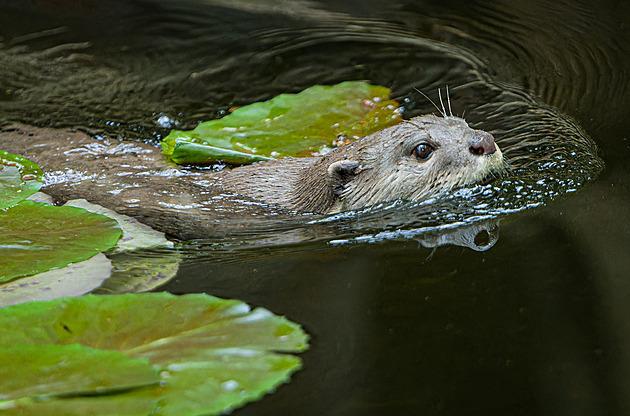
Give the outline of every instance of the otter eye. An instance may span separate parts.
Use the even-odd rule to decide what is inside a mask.
[[[422,143],[417,146],[416,146],[412,152],[412,155],[418,159],[418,161],[423,162],[427,161],[432,155],[434,151],[434,147],[427,143]]]

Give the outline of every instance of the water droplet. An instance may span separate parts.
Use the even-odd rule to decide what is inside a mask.
[[[228,392],[232,392],[236,390],[239,386],[239,384],[237,381],[233,380],[229,380],[224,382],[221,384],[222,389]]]

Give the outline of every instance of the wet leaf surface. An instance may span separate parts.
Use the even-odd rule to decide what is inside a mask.
[[[90,348],[78,344],[64,345],[44,345],[10,344],[0,346],[0,377],[2,386],[0,400],[16,399],[26,397],[74,394],[104,394],[114,391],[157,384],[159,379],[156,369],[152,367],[146,359],[130,357],[115,351],[109,351]]]
[[[60,207],[29,201],[22,201],[13,207],[0,211],[0,282],[5,282],[18,277],[32,275],[85,260],[114,246],[122,234],[115,220],[74,207]]]
[[[9,207],[38,191],[42,185],[42,171],[37,165],[23,157],[17,155],[13,155],[0,149],[0,210]]]
[[[31,276],[22,277],[0,285],[0,307],[31,301],[51,300],[65,296],[79,296],[98,288],[104,281],[110,277],[112,270],[112,263],[104,254],[100,253],[82,262],[71,264],[64,268],[51,270]]]
[[[78,298],[65,298],[47,302],[34,302],[0,309],[0,326],[7,329],[0,333],[0,345],[65,346],[77,343],[89,348],[117,351],[129,357],[147,359],[159,372],[160,384],[92,398],[60,397],[41,402],[25,397],[3,404],[19,414],[130,414],[153,400],[160,402],[151,415],[195,415],[220,413],[261,397],[288,379],[291,373],[300,368],[301,359],[284,353],[304,351],[307,347],[307,336],[299,326],[262,308],[251,310],[248,305],[236,300],[225,300],[205,295],[174,296],[167,293],[148,294],[107,296],[88,295]],[[20,390],[19,381],[1,377],[0,391],[6,391],[5,383],[11,383],[13,391]],[[62,388],[66,394],[84,392],[83,383]],[[109,413],[104,409],[113,409],[114,403],[122,403],[121,410]],[[33,384],[31,378],[24,378],[24,389]],[[46,394],[35,386],[38,394]]]
[[[159,232],[131,217],[119,214],[112,210],[99,205],[88,202],[84,199],[69,200],[64,206],[69,206],[84,209],[92,213],[104,215],[112,219],[117,221],[122,231],[122,236],[113,250],[115,252],[125,251],[155,247],[173,247],[173,243],[166,239],[164,233]]]
[[[104,215],[117,221],[122,230],[122,236],[114,248],[108,251],[107,255],[112,261],[112,270],[111,277],[96,291],[103,294],[122,293],[137,293],[152,290],[164,284],[176,276],[183,257],[174,247],[173,243],[165,238],[164,233],[159,232],[131,217],[119,214],[112,210],[80,199],[68,201],[65,205],[84,209],[91,212]]]
[[[380,86],[373,86],[363,82],[346,82],[332,86],[315,85],[297,94],[283,94],[265,102],[255,103],[238,109],[220,119],[201,123],[192,131],[173,131],[161,142],[165,153],[178,163],[207,163],[219,160],[235,164],[249,163],[284,156],[309,156],[332,148],[334,140],[355,139],[397,123],[401,120],[397,103],[389,99],[390,90]]]

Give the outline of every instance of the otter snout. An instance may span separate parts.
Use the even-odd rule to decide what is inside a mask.
[[[497,148],[496,147],[493,136],[489,133],[481,131],[475,131],[471,138],[469,142],[470,146],[469,150],[473,154],[478,156],[482,156],[494,154]]]

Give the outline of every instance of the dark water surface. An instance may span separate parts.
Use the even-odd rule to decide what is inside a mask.
[[[187,249],[188,260],[165,289],[174,293],[203,292],[260,305],[302,324],[312,336],[312,348],[302,355],[305,367],[273,394],[234,413],[240,415],[396,415],[626,415],[630,406],[630,151],[628,140],[630,93],[630,7],[623,2],[549,1],[305,1],[273,0],[101,1],[0,1],[0,125],[11,122],[82,130],[129,140],[157,141],[173,126],[184,129],[223,114],[231,108],[311,86],[360,79],[390,87],[408,116],[434,111],[415,87],[437,99],[437,89],[449,85],[454,113],[462,115],[473,125],[493,132],[514,168],[512,175],[488,188],[472,187],[440,204],[387,209],[340,222],[340,230],[324,238],[309,226],[253,237],[241,248],[200,244]]]

